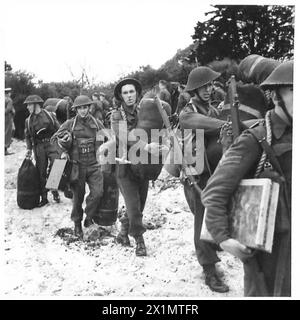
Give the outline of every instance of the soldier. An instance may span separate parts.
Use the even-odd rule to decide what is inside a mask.
[[[41,191],[41,200],[39,204],[40,208],[48,203],[47,195],[48,191],[45,187],[47,178],[48,166],[51,168],[55,159],[60,157],[59,150],[50,141],[51,136],[58,130],[59,124],[54,114],[42,109],[43,100],[37,95],[29,95],[24,102],[25,103],[30,114],[26,120],[25,125],[25,136],[27,148],[26,157],[31,157],[33,149],[36,162],[36,166],[39,172]],[[58,203],[61,201],[57,190],[53,190],[52,193],[54,201]]]
[[[13,123],[15,112],[12,99],[11,98],[11,88],[5,88],[5,155],[9,155],[13,153],[8,152],[8,149],[11,144],[14,127],[14,121]]]
[[[176,113],[179,115],[182,110],[190,100],[191,98],[190,94],[186,91],[185,90],[185,85],[179,83],[178,88],[179,93],[177,106],[176,111]]]
[[[104,112],[107,113],[109,111],[110,107],[110,105],[107,99],[106,100],[106,96],[104,92],[100,92],[99,94],[99,98],[103,105]]]
[[[244,265],[244,296],[291,296],[291,248],[290,243],[291,193],[292,135],[293,101],[293,60],[279,65],[260,86],[264,89],[270,89],[272,98],[275,108],[267,112],[265,122],[258,122],[254,127],[243,132],[226,152],[220,162],[213,175],[209,180],[202,196],[202,200],[207,210],[206,224],[209,231],[216,242],[226,251],[241,259]],[[236,240],[230,237],[227,214],[227,204],[242,178],[253,178],[253,174],[256,177],[268,177],[280,183],[280,191],[276,219],[272,254],[261,251],[251,252],[251,250]],[[265,156],[261,155],[265,151]]]
[[[217,246],[200,239],[200,232],[203,220],[204,211],[204,207],[201,201],[200,195],[194,188],[189,179],[184,180],[184,193],[190,209],[194,215],[194,242],[198,261],[203,268],[205,278],[205,282],[211,290],[223,293],[228,291],[229,289],[227,285],[223,283],[216,270],[215,264],[220,261],[216,253]],[[194,129],[193,124],[193,118],[199,113],[213,118],[217,118],[219,113],[217,109],[211,104],[211,95],[213,88],[213,81],[218,78],[220,74],[207,67],[197,67],[190,72],[185,90],[192,95],[190,102],[185,106],[179,117],[181,129]],[[203,172],[199,172],[192,166],[189,168],[194,171],[194,178],[201,190],[204,188],[213,168],[209,158],[205,157],[206,160]]]
[[[167,81],[163,80],[160,80],[158,85],[159,87],[159,98],[164,101],[171,105],[171,95],[167,87],[168,85]]]
[[[89,111],[92,116],[97,119],[103,122],[104,118],[104,113],[103,104],[100,100],[100,96],[99,93],[95,92],[92,94],[92,98],[93,102],[91,106]]]
[[[117,237],[117,241],[123,245],[126,246],[130,245],[128,234],[135,238],[136,244],[136,256],[146,256],[147,254],[143,234],[146,230],[142,222],[144,208],[147,196],[149,184],[149,180],[136,176],[129,165],[123,164],[117,164],[117,179],[120,190],[124,198],[126,207],[126,212],[124,216],[120,218],[121,225],[121,229]],[[113,111],[111,121],[113,125],[115,121],[116,114],[120,114],[123,120],[127,121],[127,128],[128,132],[136,127],[138,119],[138,103],[141,96],[142,90],[141,84],[136,79],[130,78],[126,78],[118,83],[114,90],[115,99],[119,102],[117,110]],[[158,154],[158,145],[153,142],[148,144],[145,143],[144,149],[151,153]],[[133,145],[136,141],[127,141],[128,148]],[[120,138],[118,136],[117,143],[119,144],[119,148],[121,147]]]
[[[110,104],[106,98],[106,96],[104,92],[100,92],[99,95],[100,102],[102,103],[103,110],[103,114],[104,124],[106,128],[109,128],[110,126],[110,116],[112,108],[111,109]]]
[[[98,148],[103,140],[102,130],[104,127],[101,121],[95,118],[89,113],[89,109],[93,102],[85,95],[80,95],[74,100],[73,109],[76,109],[76,116],[63,123],[55,135],[58,139],[58,143],[63,151],[61,158],[68,159],[72,162],[72,170],[70,178],[70,184],[73,195],[73,206],[71,214],[71,218],[75,225],[74,232],[76,236],[82,237],[83,233],[81,223],[83,216],[82,204],[85,196],[85,183],[88,184],[90,192],[86,199],[86,206],[85,210],[86,216],[83,226],[88,227],[93,224],[93,217],[97,212],[100,200],[103,193],[103,176],[101,172],[100,167],[96,159],[96,152]]]

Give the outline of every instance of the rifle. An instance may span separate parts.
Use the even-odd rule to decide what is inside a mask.
[[[173,137],[173,144],[174,150],[182,150],[177,136],[173,131],[172,127],[170,123],[169,118],[162,105],[161,101],[157,95],[154,99],[155,101],[167,131],[168,138],[171,140],[171,137]],[[181,154],[182,164],[182,175],[184,180],[189,179],[190,183],[195,189],[198,193],[200,197],[202,192],[202,191],[200,187],[198,186],[197,182],[191,172],[185,161],[184,156],[185,155]]]
[[[237,91],[235,76],[231,76],[230,81],[229,79],[228,91],[230,107],[231,118],[232,126],[233,139],[235,140],[240,134],[241,132],[241,124],[239,116],[239,103]]]

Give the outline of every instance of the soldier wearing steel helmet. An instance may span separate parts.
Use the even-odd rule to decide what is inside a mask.
[[[48,203],[46,184],[47,174],[48,169],[51,168],[55,159],[60,157],[59,150],[50,141],[51,136],[58,130],[59,124],[56,118],[55,114],[42,109],[43,101],[41,97],[37,95],[30,95],[24,101],[30,114],[25,122],[25,137],[27,148],[26,157],[31,157],[33,149],[36,162],[36,166],[39,172],[41,191],[41,199],[39,204],[40,208]],[[59,194],[57,190],[53,190],[52,193],[54,201],[60,202]]]
[[[147,256],[147,251],[143,235],[146,230],[143,224],[143,212],[147,198],[149,183],[149,179],[144,179],[134,174],[130,166],[126,164],[117,163],[117,179],[120,190],[124,198],[126,207],[126,211],[124,216],[120,217],[121,229],[117,237],[118,242],[125,246],[131,245],[128,235],[132,236],[135,240],[136,244],[136,250],[135,252],[137,256]],[[114,96],[117,102],[118,108],[112,112],[111,121],[113,129],[117,121],[126,121],[128,131],[123,134],[117,134],[117,141],[118,147],[122,149],[122,137],[126,140],[128,149],[137,141],[131,141],[127,139],[128,133],[137,126],[138,118],[138,104],[141,97],[142,89],[140,82],[132,78],[127,78],[120,81],[116,86],[114,90]],[[158,144],[153,143],[145,144],[144,149],[150,153],[154,153],[158,152]]]
[[[216,263],[220,261],[216,253],[217,248],[215,245],[200,239],[200,232],[203,220],[204,212],[204,207],[201,201],[200,194],[195,190],[190,178],[184,181],[184,190],[185,196],[191,211],[194,215],[194,241],[198,262],[202,266],[205,278],[205,282],[213,292],[214,291],[223,293],[229,290],[228,286],[221,279],[216,269]],[[214,71],[208,67],[202,66],[194,69],[190,72],[185,90],[192,96],[188,104],[183,109],[179,117],[180,125],[182,129],[194,129],[191,126],[193,118],[199,113],[212,118],[217,118],[219,114],[218,109],[212,103],[213,81],[219,77],[220,73]],[[200,189],[204,188],[211,173],[212,167],[209,159],[206,157],[203,171],[199,172],[195,166],[189,165],[190,171],[194,171],[193,177]],[[207,137],[204,135],[204,143],[207,144]],[[195,141],[193,138],[192,142],[193,149],[195,145]],[[191,143],[186,141],[184,143]]]
[[[291,245],[290,241],[291,219],[292,134],[293,104],[293,61],[287,61],[277,66],[267,78],[259,85],[264,89],[269,89],[275,107],[266,114],[265,121],[260,121],[253,127],[243,132],[235,141],[223,156],[219,164],[202,193],[202,200],[207,210],[206,223],[208,229],[215,241],[220,245],[222,249],[232,254],[242,260],[244,267],[244,296],[291,296]],[[272,253],[251,250],[231,237],[228,224],[227,205],[242,178],[269,178],[280,183],[280,190],[276,218]],[[266,157],[262,154],[266,151]]]
[[[11,88],[5,88],[5,155],[8,155],[13,154],[8,151],[8,149],[12,141],[12,137],[14,129],[14,122],[15,111],[11,97]]]
[[[100,96],[98,92],[94,92],[92,95],[92,100],[93,102],[91,106],[89,111],[91,115],[95,118],[100,120],[102,123],[104,120],[104,111],[103,104],[100,100]]]
[[[84,226],[89,227],[94,223],[93,218],[97,211],[103,191],[103,176],[96,158],[96,153],[98,148],[104,140],[103,124],[100,120],[95,118],[89,113],[89,109],[93,102],[86,95],[81,95],[75,98],[72,108],[76,111],[76,116],[63,123],[56,134],[59,146],[63,149],[62,158],[69,159],[72,163],[72,171],[70,177],[70,184],[73,195],[73,205],[71,215],[71,219],[74,223],[74,232],[76,236],[82,237],[83,233],[82,228],[83,210],[82,206],[85,194],[85,184],[88,184],[90,192],[86,199],[86,204],[85,211],[86,217],[84,221]]]

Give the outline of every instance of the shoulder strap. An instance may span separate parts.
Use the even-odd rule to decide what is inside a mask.
[[[71,128],[71,133],[73,136],[73,132],[76,124],[77,119],[77,115],[76,115],[73,120],[73,122]]]
[[[266,134],[262,134],[262,131],[260,130],[256,130],[257,128],[247,130],[256,138],[257,142],[258,141],[265,152],[270,162],[275,169],[280,175],[284,177],[283,172],[279,163],[277,159],[273,149],[269,143],[268,143],[266,138]]]
[[[90,114],[90,116],[93,121],[97,127],[97,131],[101,130],[100,129],[98,124],[95,118]]]
[[[48,117],[49,117],[52,122],[53,125],[55,125],[55,119],[54,121],[53,117],[50,112],[44,109],[43,109]]]
[[[32,139],[33,137],[33,132],[32,128],[30,124],[30,121],[32,117],[32,114],[30,114],[27,120],[27,122],[28,130],[31,136]]]

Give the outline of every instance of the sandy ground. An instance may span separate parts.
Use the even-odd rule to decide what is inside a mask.
[[[24,298],[29,296],[42,297],[50,296],[59,297],[86,296],[99,296],[112,298],[127,297],[172,297],[176,298],[185,297],[199,298],[204,297],[211,297],[215,298],[243,296],[242,280],[243,274],[241,263],[235,258],[223,252],[218,253],[222,261],[218,265],[230,290],[227,294],[214,293],[205,285],[202,270],[196,259],[193,242],[193,217],[185,200],[182,187],[179,181],[172,179],[163,171],[154,186],[150,188],[144,214],[144,222],[149,228],[144,235],[148,253],[148,257],[135,257],[134,239],[131,239],[132,246],[127,248],[115,243],[115,237],[118,231],[119,222],[103,231],[104,235],[96,241],[69,241],[73,238],[68,236],[68,231],[74,226],[70,219],[71,201],[60,193],[62,201],[57,205],[49,195],[50,204],[44,207],[31,210],[22,210],[17,205],[16,198],[17,192],[16,188],[17,174],[25,154],[25,142],[14,140],[10,150],[15,153],[5,157],[5,212],[4,277],[3,292],[6,297]],[[57,230],[65,231],[65,237],[56,236]],[[120,196],[120,206],[124,202]]]

